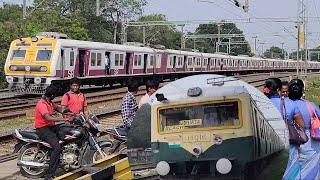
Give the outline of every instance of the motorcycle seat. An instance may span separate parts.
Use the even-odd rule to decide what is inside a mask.
[[[127,136],[127,129],[124,127],[118,127],[116,128],[119,134],[119,135],[123,136]]]
[[[39,136],[37,135],[35,131],[19,131],[19,132],[22,136],[26,138],[35,140],[39,140]]]

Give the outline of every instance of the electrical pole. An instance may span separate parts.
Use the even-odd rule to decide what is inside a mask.
[[[121,43],[124,44],[127,42],[127,20],[126,15],[124,15],[121,23]]]
[[[27,18],[26,5],[26,0],[23,0],[23,19],[26,19]]]
[[[181,25],[181,49],[185,49],[185,41],[184,30],[184,26],[186,25]]]
[[[297,52],[298,56],[300,53],[299,51],[301,50],[305,52],[304,65],[304,70],[306,74],[307,72],[307,65],[308,57],[307,38],[307,0],[298,0],[298,54]],[[303,62],[303,55],[301,52],[301,59]]]
[[[145,26],[141,27],[143,28],[143,43],[145,46],[146,42],[146,27]]]
[[[285,59],[284,48],[284,42],[281,43],[282,50],[282,54],[284,59]]]
[[[261,46],[261,50],[262,48],[261,53],[260,57],[264,57],[264,44],[266,43],[262,42],[258,44],[262,45]]]
[[[220,47],[221,41],[220,35],[221,27],[223,24],[224,23],[217,23],[218,29],[218,42],[216,44],[216,52],[220,52],[220,48],[219,50]]]
[[[256,52],[257,48],[256,50],[257,46],[257,36],[252,37],[254,38],[254,54],[256,57]]]

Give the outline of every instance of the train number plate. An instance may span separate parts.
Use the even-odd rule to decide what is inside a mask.
[[[193,133],[191,134],[183,134],[183,142],[205,142],[212,141],[213,137],[212,139],[212,134],[208,133]]]

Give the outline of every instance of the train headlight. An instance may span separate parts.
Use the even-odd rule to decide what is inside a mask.
[[[46,72],[47,71],[47,67],[45,66],[41,66],[40,69],[41,72]]]
[[[31,67],[30,66],[26,66],[25,68],[26,69],[24,70],[29,72],[31,69]]]
[[[198,156],[202,153],[202,150],[200,146],[198,145],[196,145],[193,149],[193,153]]]
[[[31,40],[33,42],[37,42],[38,40],[38,38],[36,37],[32,37]]]
[[[162,176],[163,176],[167,175],[170,171],[170,165],[165,161],[161,161],[157,164],[156,169],[157,173]]]
[[[218,160],[216,164],[216,168],[219,173],[223,174],[227,174],[231,171],[232,167],[232,166],[231,162],[227,159],[226,158],[222,158]]]
[[[7,75],[6,80],[9,84],[13,83],[13,77],[12,76],[8,76]]]
[[[16,71],[17,70],[17,66],[11,66],[8,68],[12,71]]]
[[[34,80],[35,85],[36,84],[40,84],[41,82],[41,78],[39,77],[35,77]]]

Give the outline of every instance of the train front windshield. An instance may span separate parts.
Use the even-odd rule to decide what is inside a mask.
[[[240,126],[239,109],[237,101],[235,102],[209,103],[197,105],[178,107],[172,108],[172,107],[159,110],[160,126],[160,131],[177,130],[181,130],[189,128],[203,128],[226,127],[226,128],[231,127]]]

